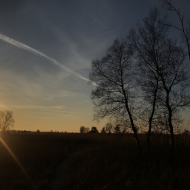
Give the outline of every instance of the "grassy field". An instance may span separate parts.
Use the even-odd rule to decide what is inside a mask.
[[[141,154],[137,151],[133,135],[99,134],[40,133],[39,133],[18,133],[1,136],[0,149],[0,189],[20,189],[48,189],[50,179],[54,178],[55,169],[63,160],[67,160],[66,176],[63,180],[64,184],[64,189],[69,190],[75,189],[86,190],[101,190],[105,189],[109,190],[138,189],[147,190],[158,189],[190,189],[190,136],[186,135],[176,136],[176,141],[175,160],[171,159],[169,151],[169,138],[165,135],[153,135],[151,152],[148,155],[145,150]],[[145,135],[140,135],[140,139],[143,146],[145,140]]]

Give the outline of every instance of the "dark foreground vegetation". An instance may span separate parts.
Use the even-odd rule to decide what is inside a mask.
[[[64,185],[64,189],[69,190],[73,189],[90,190],[100,190],[107,189],[111,190],[136,189],[172,189],[189,189],[190,187],[190,135],[180,135],[176,136],[176,144],[174,157],[170,156],[169,136],[152,134],[152,144],[150,152],[146,154],[145,147],[141,154],[137,150],[133,135],[127,134],[123,135],[113,134],[91,134],[47,133],[34,133],[18,134],[20,133],[1,136],[0,149],[0,189],[32,189],[48,189],[50,180],[54,178],[55,169],[62,161],[67,160],[67,165],[63,181]],[[6,143],[18,160],[16,161],[4,145]],[[145,135],[138,135],[143,146],[146,140]]]

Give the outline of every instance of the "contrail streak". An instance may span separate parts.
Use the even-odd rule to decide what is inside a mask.
[[[96,86],[98,85],[88,79],[77,73],[65,66],[60,63],[54,59],[41,52],[26,45],[7,36],[4,36],[6,35],[0,33],[0,40],[4,41],[10,44],[12,44],[12,45],[25,50],[39,55],[49,60],[53,63],[66,71],[70,73],[76,77],[83,80],[88,82],[95,86]]]

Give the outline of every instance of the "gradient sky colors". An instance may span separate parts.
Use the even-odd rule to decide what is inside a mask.
[[[90,99],[90,95],[93,85],[87,84],[92,60],[101,57],[116,38],[125,37],[130,28],[135,26],[140,21],[147,15],[150,9],[156,6],[161,9],[161,4],[159,0],[58,0],[7,0],[0,2],[0,110],[8,109],[14,111],[15,125],[14,129],[20,130],[63,131],[68,131],[79,132],[79,127],[83,125],[87,127],[96,126],[100,129],[108,121],[104,120],[98,124],[92,121],[93,115],[93,105]],[[174,0],[175,4],[182,10],[187,18],[190,18],[189,7],[190,9],[190,0]]]

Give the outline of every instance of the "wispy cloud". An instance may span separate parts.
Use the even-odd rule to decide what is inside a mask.
[[[0,79],[1,83],[0,84],[0,103],[1,101],[0,107],[6,107],[10,105],[15,105],[14,107],[12,106],[14,109],[25,108],[29,108],[33,109],[34,105],[41,105],[49,107],[49,106],[58,105],[63,106],[68,105],[68,100],[71,99],[75,99],[80,97],[81,96],[79,92],[72,90],[71,90],[66,86],[67,80],[58,76],[59,77],[50,77],[50,76],[43,73],[43,72],[38,75],[33,79],[27,78],[24,76],[14,73],[5,72],[1,72]],[[26,107],[22,106],[25,105],[30,105]],[[40,110],[44,107],[39,107]],[[17,107],[15,106],[18,105]]]
[[[0,103],[0,109],[7,110],[9,107],[8,106],[1,102]]]
[[[32,53],[34,53],[43,57],[49,60],[54,64],[68,72],[74,76],[87,82],[91,82],[90,81],[88,78],[84,77],[81,75],[77,73],[65,66],[60,63],[54,59],[39,51],[24,44],[9,37],[5,35],[0,33],[0,38],[1,40],[13,45],[19,48],[23,49]],[[91,84],[96,86],[96,84],[92,82],[91,83]]]
[[[34,110],[38,110],[42,111],[46,110],[51,111],[56,111],[63,112],[63,110],[67,107],[58,105],[56,106],[42,106],[38,105],[22,104],[14,104],[6,105],[1,102],[0,103],[0,109],[10,109],[8,108],[17,109],[22,109],[26,110],[27,109]]]
[[[73,117],[73,115],[69,114],[53,113],[51,112],[41,112],[37,111],[34,113],[45,115],[55,116],[68,117]]]
[[[79,112],[66,111],[56,110],[50,110],[52,109],[48,110],[46,108],[46,113],[45,111],[44,113],[45,109],[44,111],[38,111],[40,110],[34,112],[36,113],[48,115],[52,115],[67,116],[73,116],[82,115],[86,115],[91,116],[91,114]]]
[[[87,115],[91,115],[91,114],[80,112],[72,111],[64,110],[67,109],[65,106],[59,106],[61,105],[53,106],[46,106],[32,105],[28,104],[24,105],[20,104],[22,105],[5,105],[1,103],[0,104],[0,109],[4,109],[5,110],[10,108],[16,110],[14,109],[27,110],[27,109],[35,113],[43,114],[48,115],[53,115],[66,116]]]
[[[33,105],[27,104],[29,105],[25,104],[27,105],[9,105],[10,107],[18,109],[34,109],[43,110],[47,110],[47,109],[51,111],[60,110],[64,109],[66,107],[62,106],[45,106]]]

